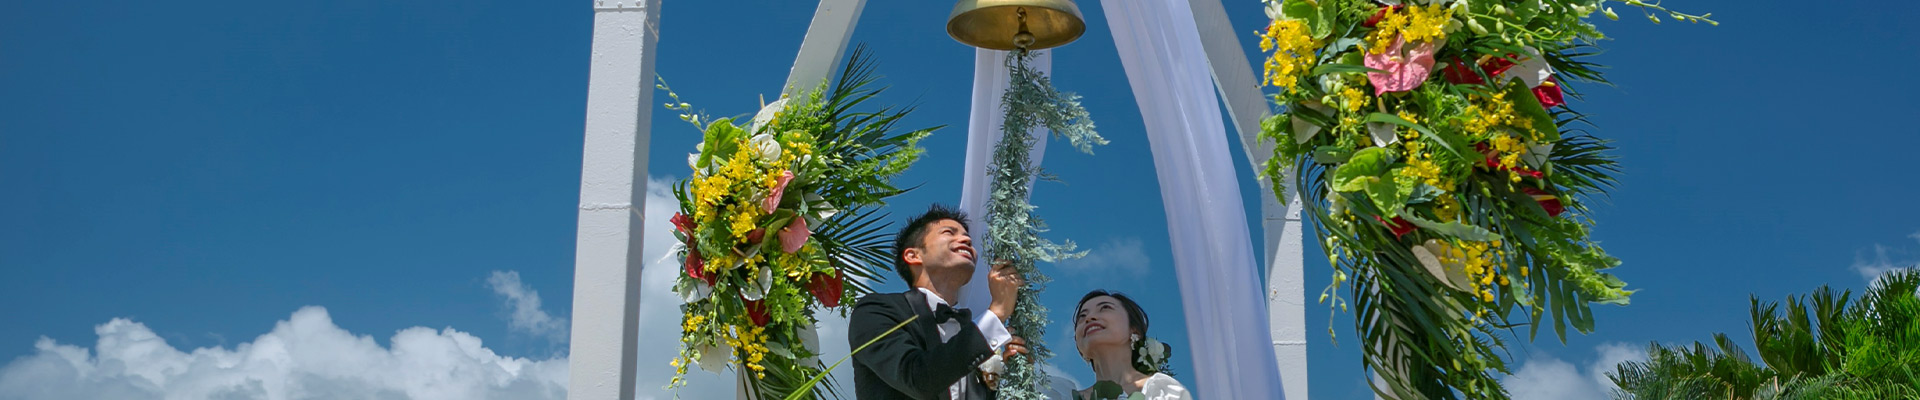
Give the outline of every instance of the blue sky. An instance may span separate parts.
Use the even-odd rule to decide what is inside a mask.
[[[18,367],[47,354],[37,339],[91,349],[113,318],[130,318],[179,351],[253,343],[280,323],[297,328],[302,306],[322,306],[334,327],[397,349],[401,331],[424,326],[447,338],[469,335],[500,355],[549,362],[565,356],[564,334],[513,324],[531,289],[554,319],[569,315],[591,11],[585,2],[349,2],[132,2],[107,7],[73,2],[12,2],[0,6],[0,308],[0,359]],[[1617,87],[1587,87],[1582,109],[1620,149],[1622,185],[1597,210],[1597,238],[1626,263],[1614,272],[1639,290],[1630,307],[1597,306],[1598,332],[1514,347],[1526,379],[1591,376],[1591,365],[1648,342],[1701,341],[1714,331],[1745,339],[1748,295],[1773,300],[1827,283],[1856,290],[1866,285],[1863,268],[1912,266],[1920,256],[1920,212],[1907,205],[1920,193],[1912,173],[1920,132],[1910,121],[1920,83],[1900,72],[1920,60],[1920,32],[1901,18],[1920,12],[1913,2],[1668,1],[1684,11],[1712,12],[1723,25],[1651,24],[1621,6],[1623,21],[1599,23],[1611,37],[1600,60]],[[1140,118],[1098,1],[1079,1],[1090,28],[1085,37],[1055,53],[1055,84],[1080,93],[1110,144],[1091,157],[1054,147],[1045,166],[1066,182],[1037,186],[1034,199],[1058,239],[1073,239],[1105,255],[1099,263],[1057,268],[1048,304],[1064,312],[1089,287],[1123,290],[1145,302],[1158,336],[1176,346],[1176,370],[1191,371],[1164,221]],[[919,106],[904,126],[949,125],[925,142],[929,154],[900,181],[925,186],[894,201],[896,217],[957,200],[973,51],[947,38],[942,28],[951,2],[870,1],[853,40],[874,49],[890,90],[877,102]],[[685,100],[716,115],[747,113],[781,86],[815,4],[790,1],[668,1],[663,8],[658,68]],[[1315,398],[1366,398],[1349,314],[1332,315],[1338,346],[1328,339],[1327,308],[1309,304],[1311,389]],[[650,176],[684,178],[682,158],[698,137],[669,111],[654,111]],[[1265,22],[1254,0],[1227,1],[1250,58],[1258,59],[1252,32]],[[1308,297],[1329,282],[1325,261],[1310,243],[1306,266]],[[1086,378],[1064,335],[1050,335],[1067,373]],[[1257,216],[1256,189],[1235,147],[1249,217]],[[493,271],[514,271],[517,283],[491,279]]]

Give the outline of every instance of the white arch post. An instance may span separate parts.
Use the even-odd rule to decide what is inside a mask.
[[[635,398],[640,276],[643,264],[642,215],[637,207],[644,204],[650,132],[651,110],[660,0],[594,0],[594,23],[578,220],[570,347],[568,395],[570,399],[607,400],[630,400]]]

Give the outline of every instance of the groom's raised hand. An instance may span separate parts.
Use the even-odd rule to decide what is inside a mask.
[[[1026,341],[1021,336],[1012,336],[1010,341],[1006,344],[1002,357],[1007,360],[1012,360],[1015,354],[1019,354],[1023,355],[1030,354]],[[1029,361],[1038,361],[1030,358]]]
[[[1024,283],[1016,269],[1009,262],[1003,261],[995,261],[988,277],[988,287],[991,297],[989,308],[1003,323],[1007,322],[1014,312],[1018,296],[1018,290]]]

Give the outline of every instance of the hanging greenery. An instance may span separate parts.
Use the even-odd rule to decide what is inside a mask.
[[[1259,36],[1267,57],[1263,82],[1280,90],[1272,98],[1282,111],[1262,122],[1262,138],[1275,145],[1262,177],[1281,187],[1292,170],[1308,216],[1336,271],[1321,300],[1346,311],[1350,297],[1366,370],[1383,376],[1378,394],[1391,398],[1507,398],[1498,378],[1507,372],[1502,331],[1516,337],[1524,325],[1529,341],[1548,323],[1563,342],[1568,328],[1585,333],[1595,328],[1590,304],[1627,304],[1631,293],[1623,281],[1603,271],[1620,264],[1590,238],[1591,221],[1586,199],[1606,194],[1618,170],[1610,144],[1578,127],[1585,117],[1567,106],[1565,99],[1581,97],[1569,83],[1607,84],[1590,59],[1602,34],[1587,19],[1597,12],[1616,19],[1611,2],[1636,7],[1656,23],[1664,16],[1680,21],[1714,23],[1710,18],[1670,11],[1657,4],[1629,0],[1265,0],[1271,23]]]
[[[1022,50],[1009,53],[1006,63],[1011,72],[1010,86],[1002,96],[1004,116],[1000,139],[994,147],[990,168],[989,198],[986,205],[988,229],[986,253],[996,261],[1011,264],[1025,279],[1026,285],[1020,289],[1017,306],[1007,325],[1010,331],[1026,339],[1032,357],[1042,360],[1051,358],[1052,352],[1042,339],[1046,333],[1048,309],[1041,302],[1039,296],[1051,279],[1036,268],[1035,262],[1050,262],[1084,256],[1084,251],[1076,252],[1074,242],[1055,243],[1039,236],[1048,230],[1043,221],[1033,215],[1036,207],[1028,202],[1032,185],[1040,171],[1028,162],[1036,139],[1027,133],[1036,127],[1043,127],[1068,140],[1079,151],[1092,155],[1092,146],[1108,143],[1095,130],[1089,114],[1079,103],[1079,95],[1055,90],[1047,76],[1029,66],[1030,54]],[[999,384],[998,399],[1041,400],[1049,378],[1024,356],[1005,362],[1007,371]]]

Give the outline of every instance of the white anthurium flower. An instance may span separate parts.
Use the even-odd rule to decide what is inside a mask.
[[[758,132],[766,125],[772,123],[776,119],[776,115],[783,110],[788,99],[784,97],[764,106],[755,114],[749,127],[749,132]]]
[[[823,225],[822,222],[831,218],[840,211],[835,206],[828,202],[820,194],[809,192],[804,195],[803,199],[812,215],[807,218],[808,225],[811,227],[819,227]]]
[[[759,274],[756,280],[753,284],[743,288],[741,292],[744,299],[750,301],[759,301],[769,292],[773,281],[772,272],[772,268],[764,266],[758,269]]]
[[[712,287],[699,279],[683,278],[684,282],[676,287],[677,291],[684,303],[691,303],[704,300],[711,296],[713,289]]]
[[[1284,20],[1286,19],[1283,14],[1282,9],[1283,2],[1278,0],[1271,0],[1266,2],[1264,10],[1270,20]]]
[[[1527,87],[1531,88],[1539,86],[1552,76],[1552,70],[1545,57],[1542,56],[1539,50],[1532,47],[1524,47],[1526,58],[1505,73],[1523,81]]]
[[[1365,124],[1374,143],[1378,147],[1386,147],[1399,141],[1399,137],[1395,129],[1398,125],[1382,122],[1374,122]]]
[[[697,162],[699,158],[699,153],[690,153],[687,158],[688,166],[689,164],[690,169],[698,170]]]
[[[1442,259],[1443,256],[1451,252],[1449,245],[1436,239],[1429,239],[1421,245],[1411,247],[1412,252],[1429,273],[1439,281],[1451,288],[1464,292],[1470,291],[1471,286],[1470,278],[1466,276],[1463,265],[1456,261]]]
[[[779,160],[781,152],[781,147],[773,135],[765,133],[753,136],[750,140],[750,144],[756,152],[756,156],[762,160],[771,162]]]
[[[1299,117],[1290,118],[1293,130],[1293,137],[1296,144],[1304,144],[1322,130],[1320,126],[1307,122]],[[1326,115],[1333,115],[1333,109],[1317,102],[1307,101],[1302,103],[1308,108],[1319,112]]]
[[[718,374],[722,372],[728,363],[732,352],[731,346],[723,342],[719,342],[714,345],[703,346],[700,351],[701,354],[697,362],[702,369]]]
[[[815,324],[803,324],[802,328],[798,334],[801,340],[802,346],[812,355],[800,361],[800,365],[805,366],[813,366],[819,363],[818,353],[820,348],[819,341],[819,336]]]
[[[1526,152],[1522,154],[1522,159],[1529,166],[1537,170],[1542,168],[1549,157],[1554,146],[1552,142],[1538,144],[1528,144]]]

